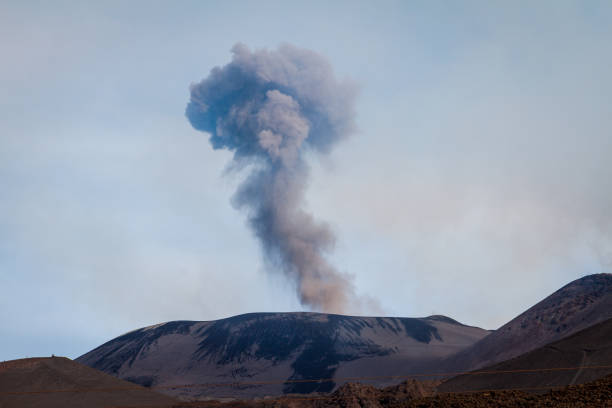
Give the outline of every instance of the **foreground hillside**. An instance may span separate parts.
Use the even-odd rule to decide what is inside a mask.
[[[550,390],[540,395],[516,390],[492,391],[468,393],[435,393],[436,382],[419,382],[411,379],[398,385],[381,388],[355,383],[346,383],[330,394],[303,396],[296,395],[245,401],[235,400],[228,402],[211,401],[191,402],[179,402],[134,385],[112,378],[64,358],[18,360],[4,363],[0,367],[0,408],[104,407],[117,408],[231,408],[329,408],[334,407],[357,408],[365,407],[372,408],[411,408],[524,407],[558,407],[565,408],[612,407],[612,375],[590,383]]]
[[[507,360],[568,336],[612,317],[612,274],[594,274],[576,280],[563,287],[478,342],[447,359],[443,364],[443,371],[469,371]]]
[[[209,322],[176,321],[136,330],[115,339],[78,358],[77,361],[123,379],[149,386],[166,387],[170,385],[216,383],[213,387],[200,386],[159,389],[170,394],[186,398],[230,395],[246,397],[292,393],[329,392],[348,378],[366,375],[379,377],[411,374],[431,365],[432,361],[437,361],[467,347],[490,333],[482,329],[463,325],[447,317],[439,316],[420,318],[356,317],[314,313],[255,313]],[[398,379],[380,378],[377,385],[393,384]],[[335,381],[299,381],[305,379],[330,379]],[[239,382],[240,386],[219,386]]]
[[[177,402],[171,398],[157,393],[145,388],[116,378],[63,357],[54,357],[50,358],[33,358],[9,361],[0,363],[0,408],[79,408],[86,407],[91,408],[115,406],[143,406],[155,404],[173,405]]]
[[[438,391],[449,392],[489,389],[524,388],[531,388],[572,385],[592,381],[612,373],[612,319],[608,319],[559,341],[547,345],[517,357],[446,381],[438,387]],[[583,367],[576,369],[569,369],[575,367]]]

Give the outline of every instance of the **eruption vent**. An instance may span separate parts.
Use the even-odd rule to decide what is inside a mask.
[[[355,88],[351,83],[337,81],[328,62],[316,53],[287,45],[282,46],[276,51],[258,50],[252,53],[245,45],[237,44],[232,48],[233,60],[223,67],[215,67],[207,78],[191,86],[191,98],[186,110],[186,115],[194,128],[211,134],[210,141],[214,149],[227,149],[234,152],[233,166],[249,166],[251,173],[239,187],[233,198],[234,206],[247,210],[249,223],[261,243],[267,260],[295,280],[300,301],[315,310],[330,312],[343,312],[348,304],[355,299],[352,281],[332,267],[325,259],[325,252],[333,248],[334,236],[327,226],[318,222],[301,207],[309,170],[303,154],[308,150],[324,154],[338,141],[354,130],[354,110]]]

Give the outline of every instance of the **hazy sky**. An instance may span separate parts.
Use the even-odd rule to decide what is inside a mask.
[[[54,354],[73,358],[126,331],[171,319],[209,320],[247,312],[302,310],[291,283],[274,271],[268,271],[244,214],[232,207],[229,201],[243,174],[223,175],[232,153],[212,150],[205,134],[195,131],[184,116],[190,84],[206,77],[212,67],[229,63],[231,46],[240,41],[253,50],[287,43],[319,52],[330,61],[338,77],[357,82],[357,133],[338,144],[327,158],[311,157],[312,174],[307,192],[307,209],[330,224],[338,241],[329,262],[354,278],[356,293],[376,299],[382,309],[353,312],[416,317],[442,313],[468,324],[494,329],[568,282],[587,274],[610,270],[612,262],[612,5],[609,1],[481,2],[469,1],[303,2],[283,1],[131,2],[0,2],[0,360]]]

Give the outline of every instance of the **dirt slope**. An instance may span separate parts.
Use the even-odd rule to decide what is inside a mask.
[[[0,364],[0,408],[89,408],[140,405],[153,406],[158,405],[168,406],[178,402],[171,398],[157,393],[140,386],[121,380],[63,357],[53,357],[49,358],[34,358],[8,361]]]

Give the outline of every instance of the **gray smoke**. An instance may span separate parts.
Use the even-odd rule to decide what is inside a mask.
[[[267,260],[295,280],[300,301],[314,309],[330,312],[343,312],[353,296],[353,283],[328,263],[324,254],[334,246],[334,236],[326,225],[316,221],[302,206],[309,169],[303,155],[308,150],[324,154],[336,143],[354,130],[354,104],[356,89],[351,83],[336,80],[329,63],[317,53],[283,44],[277,51],[259,50],[252,52],[244,45],[238,44],[232,48],[233,57],[231,62],[223,67],[215,67],[204,80],[190,87],[191,97],[185,113],[194,128],[210,134],[210,141],[214,149],[227,149],[234,152],[233,164],[241,167],[250,165],[251,172],[233,197],[235,207],[247,210],[249,224],[261,242]]]

